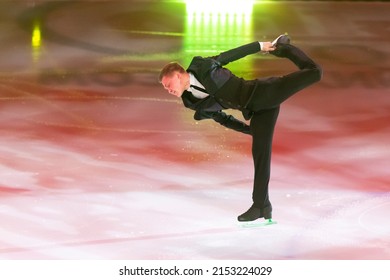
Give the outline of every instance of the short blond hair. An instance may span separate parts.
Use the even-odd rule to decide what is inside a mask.
[[[183,73],[187,71],[178,63],[176,62],[169,62],[171,63],[166,64],[162,69],[159,76],[159,80],[160,84],[162,80],[165,76],[169,76],[171,75],[175,72]]]

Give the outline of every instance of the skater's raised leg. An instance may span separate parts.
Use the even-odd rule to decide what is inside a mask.
[[[299,70],[283,76],[263,79],[258,79],[259,84],[250,101],[247,106],[247,108],[253,111],[257,111],[276,107],[278,106],[290,97],[299,91],[319,81],[322,77],[322,68],[310,58],[300,49],[290,44],[279,43],[275,51],[269,52],[277,56],[287,58],[295,64],[299,69]]]

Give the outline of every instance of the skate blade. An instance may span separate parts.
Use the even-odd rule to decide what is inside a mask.
[[[240,227],[245,228],[255,228],[267,226],[275,224],[277,224],[277,222],[271,219],[269,219],[265,221],[258,221],[244,222],[240,222],[239,225]]]

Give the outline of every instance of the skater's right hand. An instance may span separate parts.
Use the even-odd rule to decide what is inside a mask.
[[[273,46],[271,42],[262,42],[262,47],[261,51],[266,52],[273,51],[277,48],[274,46]]]

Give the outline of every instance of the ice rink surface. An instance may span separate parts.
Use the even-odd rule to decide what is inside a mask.
[[[218,14],[204,14],[188,1],[0,1],[0,211],[0,259],[33,259],[222,260],[227,259],[245,260],[386,260],[390,258],[390,107],[389,2],[254,2],[236,15],[227,9]],[[297,94],[283,104],[275,132],[270,190],[275,225],[248,229],[239,226],[235,218],[250,206],[253,175],[250,137],[227,130],[212,121],[195,122],[191,111],[185,109],[178,99],[168,95],[157,81],[159,71],[166,62],[177,60],[186,65],[194,55],[214,54],[255,40],[270,41],[283,32],[288,32],[294,44],[300,47],[324,68],[324,76],[321,82]],[[231,69],[238,75],[249,78],[287,74],[295,69],[291,62],[265,54],[255,54],[231,65]],[[239,112],[230,111],[235,117],[243,119]]]

